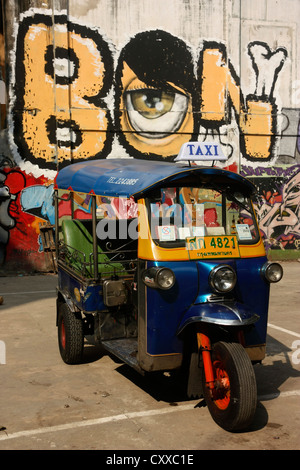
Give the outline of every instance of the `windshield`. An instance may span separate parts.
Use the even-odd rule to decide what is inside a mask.
[[[250,199],[242,193],[226,188],[222,191],[205,187],[180,187],[178,188],[163,188],[156,194],[148,198],[148,204],[149,220],[152,237],[159,245],[165,246],[184,245],[186,240],[190,237],[221,236],[235,235],[239,244],[249,244],[257,241],[259,233]]]

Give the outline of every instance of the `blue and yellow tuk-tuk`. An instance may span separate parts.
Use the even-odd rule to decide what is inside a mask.
[[[268,262],[252,203],[255,187],[250,181],[235,173],[211,166],[200,166],[191,161],[192,157],[204,153],[196,142],[188,147],[190,155],[186,163],[184,157],[172,163],[137,160],[129,158],[97,160],[69,165],[58,173],[55,185],[56,217],[56,241],[58,273],[57,320],[59,349],[63,361],[68,364],[80,363],[83,357],[84,337],[92,335],[108,351],[143,374],[158,371],[170,371],[187,368],[187,396],[193,398],[203,396],[213,419],[226,430],[233,431],[247,428],[253,419],[257,402],[256,382],[253,364],[261,362],[265,356],[267,323],[270,283],[279,281],[283,275],[280,264]],[[211,161],[216,159],[217,147],[210,146]]]

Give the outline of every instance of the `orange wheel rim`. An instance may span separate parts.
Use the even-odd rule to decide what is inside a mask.
[[[66,339],[65,328],[64,321],[62,321],[61,326],[61,331],[60,336],[61,340],[61,344],[63,348],[64,349],[65,349],[66,343]]]
[[[224,410],[229,406],[230,400],[230,382],[229,377],[221,362],[217,360],[218,361],[214,361],[213,365],[215,377],[215,387],[213,390],[213,396],[214,402],[219,409]]]

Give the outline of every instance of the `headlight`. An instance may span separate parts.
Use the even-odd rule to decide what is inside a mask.
[[[278,263],[274,263],[268,262],[262,267],[262,272],[268,282],[276,282],[280,281],[283,275],[283,270],[282,266]]]
[[[175,280],[175,276],[173,272],[169,269],[167,268],[163,268],[159,270],[157,274],[157,282],[161,289],[167,289],[171,288],[174,284]]]
[[[236,274],[234,270],[230,266],[226,265],[220,265],[212,269],[210,273],[209,280],[210,285],[215,292],[222,293],[230,292],[235,286],[236,282]]]
[[[165,267],[159,268],[154,267],[143,272],[142,278],[143,281],[148,287],[164,289],[164,290],[169,289],[174,286],[175,280],[175,276],[172,270],[168,268],[163,268]]]

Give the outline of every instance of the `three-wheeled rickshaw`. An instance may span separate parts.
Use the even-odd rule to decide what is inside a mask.
[[[214,421],[226,430],[233,431],[245,429],[253,419],[257,402],[256,382],[253,364],[261,362],[265,356],[268,309],[270,283],[279,281],[283,275],[280,264],[268,262],[253,206],[254,185],[242,176],[224,169],[187,162],[162,162],[121,158],[113,158],[73,164],[62,169],[57,175],[55,185],[56,217],[56,238],[58,273],[57,320],[59,349],[63,361],[68,364],[79,363],[83,358],[84,338],[92,335],[108,351],[143,374],[160,371],[168,372],[184,368],[187,372],[187,393],[189,397],[203,396]],[[203,154],[203,149],[197,143],[188,145],[189,156]],[[211,160],[216,159],[217,146],[210,146]]]

